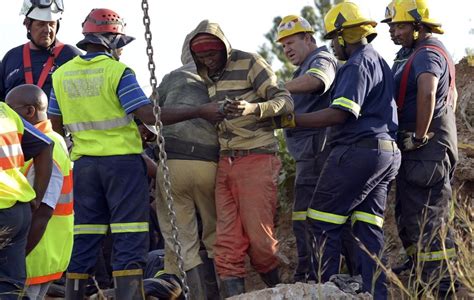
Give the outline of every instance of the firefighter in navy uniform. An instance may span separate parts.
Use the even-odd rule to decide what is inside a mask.
[[[319,247],[323,247],[322,270],[316,266],[323,282],[328,281],[330,276],[338,273],[341,250],[341,236],[344,225],[351,218],[353,233],[372,255],[381,256],[384,241],[383,230],[384,213],[388,191],[400,165],[400,153],[395,142],[397,126],[397,119],[395,103],[393,96],[393,82],[389,66],[370,44],[377,34],[374,28],[376,23],[362,15],[356,4],[349,2],[343,2],[333,7],[325,17],[326,39],[331,39],[336,56],[342,60],[347,60],[337,73],[331,97],[330,107],[316,112],[296,115],[296,127],[324,127],[331,126],[329,140],[331,151],[322,171],[311,203],[307,213],[314,239]],[[374,299],[386,299],[385,275],[381,274],[375,279],[377,266],[373,259],[358,247],[356,251],[357,268],[363,278],[363,290],[373,293]]]
[[[298,68],[293,75],[293,79],[285,83],[285,87],[292,95],[294,101],[296,113],[306,113],[329,107],[329,92],[335,76],[338,61],[326,46],[318,47],[313,36],[314,30],[307,20],[301,17],[293,15],[288,15],[282,19],[278,27],[277,42],[281,44],[286,57]],[[289,128],[284,131],[288,151],[296,161],[295,193],[292,216],[293,230],[295,235],[298,254],[298,263],[294,277],[294,282],[316,281],[315,274],[311,260],[315,260],[308,230],[306,213],[319,177],[320,172],[328,154],[327,147],[325,152],[326,134],[326,129],[302,128]]]
[[[439,292],[443,294],[448,293],[452,284],[445,261],[455,257],[456,253],[451,230],[448,230],[446,237],[440,236],[440,226],[448,220],[452,194],[451,182],[458,156],[457,149],[457,136],[454,111],[457,97],[454,64],[442,42],[433,37],[433,33],[443,34],[440,23],[430,17],[428,6],[425,0],[399,0],[394,5],[394,14],[389,24],[394,27],[394,36],[404,48],[412,49],[413,53],[406,62],[393,69],[393,74],[395,81],[395,90],[400,124],[398,144],[402,150],[402,164],[397,180],[397,194],[396,211],[400,237],[409,256],[422,267],[422,279],[427,283],[434,274],[444,274],[439,286]],[[421,241],[420,248],[416,247]]]

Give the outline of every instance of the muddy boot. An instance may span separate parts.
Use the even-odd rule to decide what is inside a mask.
[[[140,269],[134,269],[132,270],[127,270],[113,271],[114,282],[115,288],[115,300],[141,300],[145,299],[143,283],[143,271]]]
[[[65,298],[69,300],[83,300],[85,295],[85,289],[88,279],[89,275],[87,274],[71,273],[67,273],[66,276],[67,280],[66,278]]]
[[[234,277],[230,278],[226,278],[221,281],[221,286],[223,297],[226,298],[245,293],[245,282],[244,278]]]
[[[278,284],[281,283],[279,276],[279,272],[278,268],[276,268],[266,273],[260,273],[261,278],[265,284],[269,287],[274,287]]]
[[[202,264],[199,265],[187,271],[186,270],[187,282],[189,289],[189,299],[192,300],[201,300],[206,299],[206,288],[204,282],[204,276],[202,266]]]

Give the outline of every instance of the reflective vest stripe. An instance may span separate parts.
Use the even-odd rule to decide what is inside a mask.
[[[110,224],[112,234],[113,233],[119,233],[138,232],[147,232],[149,229],[149,224],[146,222],[135,222],[133,223],[114,223]]]
[[[356,221],[360,221],[377,226],[381,228],[383,227],[384,220],[383,218],[376,215],[360,211],[353,211],[352,216],[351,220],[353,225]]]
[[[106,234],[108,229],[108,225],[98,224],[83,224],[79,225],[75,225],[74,228],[74,233],[75,235],[82,234]]]
[[[17,144],[19,145],[21,140],[22,136],[19,132],[11,131],[9,132],[0,133],[1,136],[0,141],[0,146],[5,146]]]
[[[57,203],[60,204],[67,204],[73,201],[73,196],[72,192],[70,192],[66,194],[61,194]]]
[[[294,211],[292,214],[292,220],[295,221],[302,221],[306,220],[307,214],[307,212],[305,211]]]
[[[308,211],[307,216],[312,219],[319,221],[335,224],[345,224],[348,218],[349,217],[340,215],[328,213],[312,209],[308,209]]]
[[[8,169],[19,168],[24,165],[24,158],[23,154],[19,154],[21,155],[6,157],[0,157],[0,169],[6,170]]]
[[[60,272],[56,273],[47,275],[34,277],[30,278],[27,278],[26,283],[28,285],[40,284],[48,282],[61,278],[63,272]]]
[[[129,124],[133,119],[133,115],[126,115],[126,116],[119,118],[109,120],[99,121],[93,121],[74,123],[69,124],[65,124],[65,126],[71,133],[88,130],[106,130],[124,126]]]
[[[73,203],[71,202],[62,204],[58,203],[53,211],[53,215],[61,216],[65,216],[70,215],[73,213]]]
[[[17,156],[23,154],[21,147],[19,143],[18,143],[16,144],[15,144],[0,146],[0,157],[4,157]]]
[[[446,249],[446,251],[443,250],[431,252],[421,253],[418,254],[418,260],[422,262],[433,261],[438,261],[453,258],[456,256],[456,250],[453,248],[448,248],[450,249]]]
[[[73,180],[72,173],[73,172],[69,171],[69,175],[63,177],[63,183],[62,187],[61,194],[67,194],[72,192],[73,184]]]

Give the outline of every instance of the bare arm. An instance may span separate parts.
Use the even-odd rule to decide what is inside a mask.
[[[285,88],[293,94],[304,93],[314,93],[312,92],[321,93],[324,91],[325,86],[322,80],[308,74],[303,74],[305,75],[295,78],[292,80],[285,83]]]
[[[219,104],[214,102],[201,105],[197,107],[176,108],[168,107],[161,107],[161,120],[164,125],[168,125],[191,119],[198,118],[202,118],[207,120],[212,123],[217,122],[222,120],[224,116],[220,113],[219,108]],[[147,124],[155,125],[155,117],[153,113],[153,104],[148,105],[142,106],[132,112],[144,123]]]
[[[351,114],[352,113],[339,109],[327,108],[322,110],[310,113],[301,114],[295,116],[296,123],[296,127],[321,128],[344,123]]]
[[[433,74],[429,73],[423,73],[418,76],[417,83],[417,98],[416,127],[415,138],[423,138],[428,132],[429,127],[433,116],[435,104],[436,96],[436,89],[438,84],[438,80]]]
[[[28,255],[36,246],[39,242],[43,236],[46,229],[48,223],[50,219],[53,214],[53,209],[44,203],[41,203],[38,209],[33,212],[31,226],[28,235],[26,249],[26,255]]]
[[[53,130],[62,136],[65,137],[65,132],[64,132],[62,116],[56,115],[49,115],[49,117],[51,121]]]

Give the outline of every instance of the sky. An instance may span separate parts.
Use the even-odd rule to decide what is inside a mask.
[[[220,24],[233,48],[255,53],[265,41],[264,35],[272,26],[274,17],[300,13],[304,6],[314,6],[313,0],[240,0],[236,1],[222,0],[174,0],[170,1],[148,0],[155,66],[158,83],[165,74],[181,66],[180,56],[182,44],[186,35],[204,18]],[[82,37],[81,24],[92,8],[108,8],[117,12],[127,22],[126,33],[137,39],[125,47],[121,60],[136,72],[139,83],[145,90],[149,89],[148,59],[144,35],[143,14],[141,7],[142,0],[64,0],[65,9],[57,38],[65,43],[75,45]],[[474,49],[474,34],[469,34],[469,29],[474,27],[474,0],[454,0],[448,1],[430,0],[430,14],[441,22],[446,33],[438,36],[445,44],[448,50],[456,61],[465,56],[465,49],[469,47]],[[23,0],[3,0],[2,7],[1,29],[0,58],[10,49],[26,42],[26,28],[22,25],[24,17],[19,15]],[[379,34],[372,44],[382,54],[390,65],[398,48],[390,41],[387,24],[379,23],[377,30]],[[359,5],[367,15],[377,21],[382,21],[388,0],[352,0]],[[278,63],[274,63],[274,68],[278,67]]]

